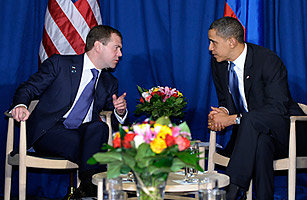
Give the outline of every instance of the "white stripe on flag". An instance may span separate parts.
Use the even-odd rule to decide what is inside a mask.
[[[42,62],[49,57],[47,55],[45,49],[41,41],[40,45],[39,52],[40,61]]]
[[[58,12],[56,13],[51,13],[47,7],[45,19],[44,32],[45,35],[43,36],[44,40],[40,45],[39,55],[42,63],[49,55],[56,53],[56,51],[62,54],[79,54],[85,51],[84,50],[83,47],[86,40],[86,37],[90,29],[88,24],[94,24],[92,23],[86,22],[82,15],[74,5],[71,0],[49,0],[48,5],[52,8],[52,12]],[[102,20],[98,0],[86,0],[90,6],[90,7],[88,12],[93,14],[96,19],[98,24],[102,24]],[[69,33],[65,33],[65,36],[61,31],[66,28],[70,31],[67,32],[72,32],[76,35],[69,35]],[[69,21],[70,24],[66,24],[65,20],[66,18],[57,18],[53,19],[52,17],[63,17],[65,15]],[[60,28],[56,23],[64,24],[66,25]],[[53,45],[52,47],[44,46],[42,45],[50,45],[51,42]]]
[[[87,24],[86,22],[73,3],[69,0],[57,0],[58,3],[62,10],[68,18],[74,27],[82,38],[85,44],[86,38],[86,37],[90,29]]]
[[[72,48],[70,44],[57,25],[54,21],[49,12],[49,10],[48,8],[46,12],[45,27],[46,31],[53,43],[56,48],[59,52],[61,54],[76,54],[75,50]]]
[[[101,25],[102,24],[102,20],[100,12],[100,9],[98,4],[98,0],[88,0],[88,2],[97,21],[98,25]]]

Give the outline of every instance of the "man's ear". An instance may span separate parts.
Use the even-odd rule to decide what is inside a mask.
[[[235,38],[232,37],[228,39],[229,41],[230,48],[232,48],[236,47],[238,42]]]
[[[100,52],[103,50],[103,44],[101,42],[97,41],[94,42],[94,47],[95,51]]]

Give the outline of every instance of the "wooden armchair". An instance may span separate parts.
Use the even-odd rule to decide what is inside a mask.
[[[288,200],[295,200],[296,175],[296,169],[307,168],[307,157],[297,157],[296,154],[296,125],[295,127],[297,121],[307,121],[307,116],[290,116],[290,127],[289,150],[289,156],[286,158],[274,160],[273,164],[274,170],[288,170]],[[227,167],[229,160],[229,158],[221,155],[216,152],[216,131],[210,131],[209,151],[208,160],[208,171],[213,171],[216,164]],[[247,194],[247,199],[252,200],[252,182],[251,182],[249,190]],[[300,108],[307,114],[307,105],[299,104]]]
[[[5,171],[5,182],[4,199],[9,200],[10,198],[11,187],[12,167],[14,165],[19,165],[19,200],[26,200],[26,177],[27,167],[35,168],[52,169],[78,169],[78,165],[68,160],[58,157],[52,157],[42,156],[38,154],[32,153],[27,152],[26,139],[26,121],[20,122],[19,147],[19,153],[12,156],[10,153],[13,151],[14,139],[14,120],[11,115],[7,112],[4,113],[8,118],[8,129],[6,150]],[[100,115],[105,115],[106,121],[109,127],[109,132],[110,138],[112,138],[111,117],[112,111],[103,111]],[[31,102],[29,108],[30,114],[38,102],[37,100]],[[109,138],[109,143],[112,142]]]

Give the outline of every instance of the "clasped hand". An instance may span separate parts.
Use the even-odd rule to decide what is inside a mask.
[[[210,112],[208,116],[208,128],[215,131],[220,131],[231,125],[235,124],[235,121],[236,115],[229,115],[225,108],[221,108],[211,107],[212,110]]]

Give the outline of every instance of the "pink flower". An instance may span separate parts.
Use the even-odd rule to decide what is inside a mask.
[[[190,141],[185,137],[179,136],[176,138],[176,142],[178,146],[179,151],[182,151],[190,147]]]

